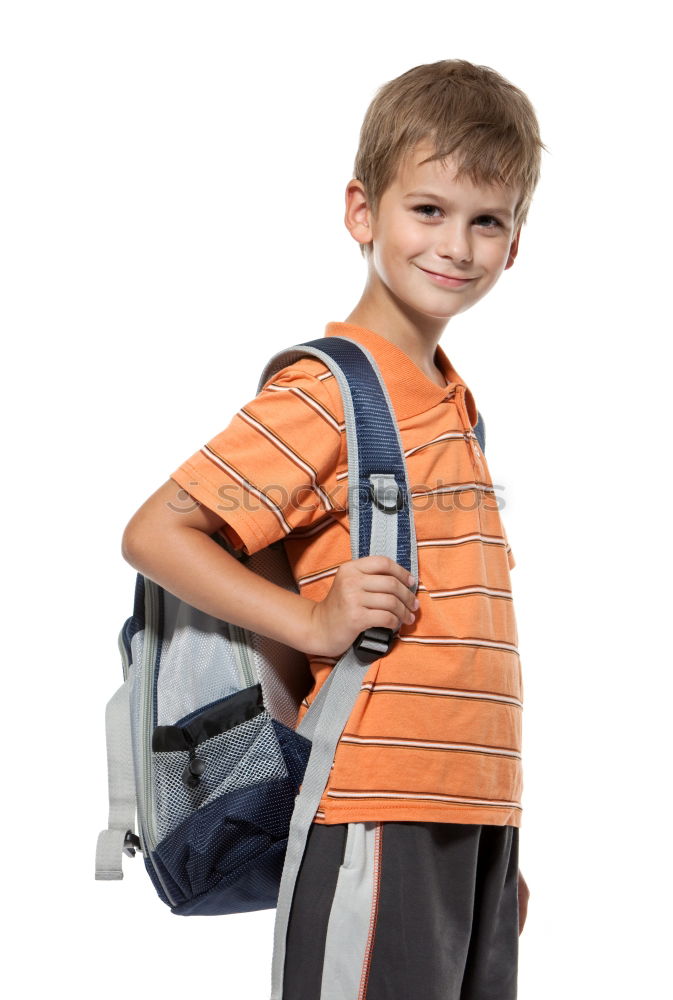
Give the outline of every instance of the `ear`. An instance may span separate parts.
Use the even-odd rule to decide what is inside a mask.
[[[353,177],[346,187],[345,198],[346,207],[344,221],[347,228],[355,240],[361,244],[372,243],[373,236],[370,224],[371,213],[362,183]]]
[[[515,236],[510,246],[508,257],[504,270],[505,270],[511,267],[517,255],[518,251],[519,241],[522,227],[520,227]]]

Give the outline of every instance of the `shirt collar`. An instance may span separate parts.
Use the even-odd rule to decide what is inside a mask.
[[[380,334],[369,329],[345,322],[327,322],[324,336],[342,336],[356,341],[368,349],[376,361],[389,393],[398,421],[428,410],[444,400],[452,391],[456,384],[462,384],[465,388],[465,401],[471,425],[475,427],[478,417],[477,407],[471,392],[438,343],[435,353],[435,362],[450,384],[442,388],[425,375],[403,350]]]

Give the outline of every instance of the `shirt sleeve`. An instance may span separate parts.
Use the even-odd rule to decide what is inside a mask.
[[[223,518],[225,522],[220,531],[233,548],[251,555],[299,528],[309,527],[338,508],[337,472],[345,440],[345,425],[334,393],[339,391],[331,372],[317,359],[304,359],[278,371],[267,381],[258,395],[236,412],[228,426],[187,459],[171,474],[171,478],[197,501]]]

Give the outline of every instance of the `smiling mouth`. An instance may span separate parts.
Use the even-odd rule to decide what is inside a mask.
[[[474,280],[470,277],[466,277],[458,275],[449,275],[443,274],[439,272],[435,272],[428,269],[420,268],[427,273],[439,277],[447,279],[465,281]]]
[[[458,287],[463,285],[474,279],[470,277],[461,277],[450,275],[446,275],[418,267],[422,271],[435,279],[439,282],[448,286]]]

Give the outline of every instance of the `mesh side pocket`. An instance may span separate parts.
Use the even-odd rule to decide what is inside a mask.
[[[193,749],[205,768],[195,787],[189,787],[183,778],[190,761],[189,750],[153,751],[153,757],[155,778],[157,827],[160,838],[164,838],[191,814],[230,792],[263,782],[287,777],[288,771],[270,714],[265,710],[251,718],[200,743]]]
[[[287,775],[279,779],[266,780],[221,794],[193,812],[170,833],[158,842],[151,858],[174,900],[173,912],[177,914],[223,914],[256,910],[276,906],[292,813],[311,751],[312,742],[272,718],[272,724],[287,767]]]

